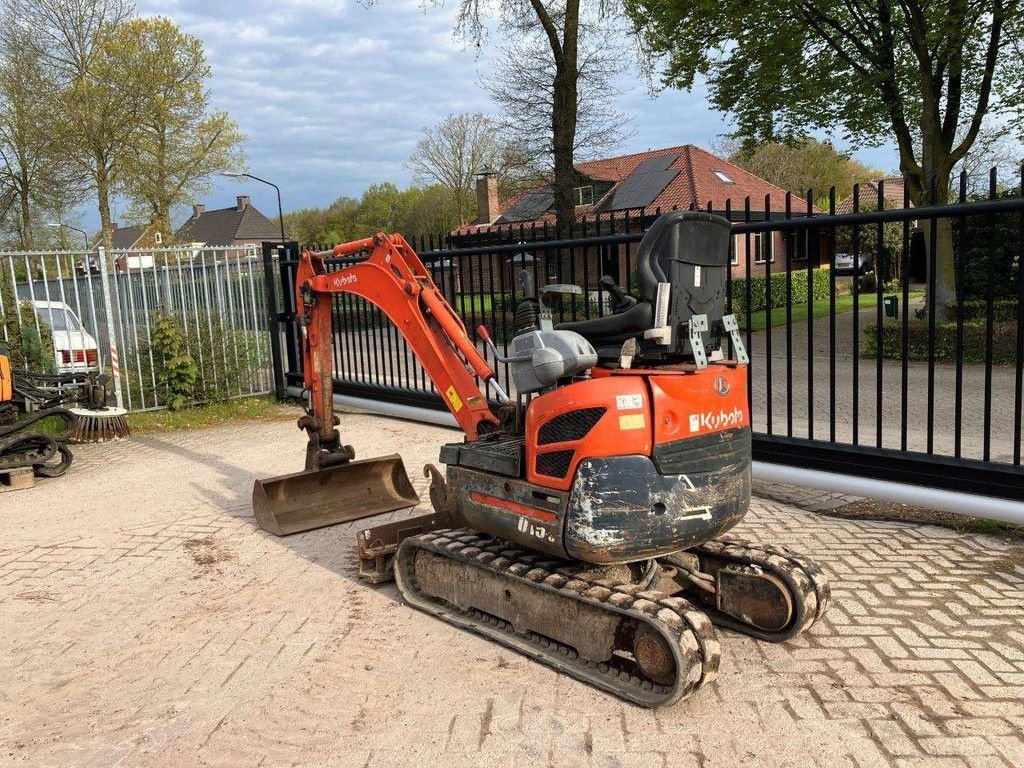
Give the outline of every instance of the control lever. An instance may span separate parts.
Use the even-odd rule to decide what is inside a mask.
[[[636,304],[636,299],[626,293],[620,286],[615,283],[614,279],[605,274],[600,280],[600,284],[612,297],[614,301],[612,308],[613,313],[617,314],[625,311]]]
[[[583,295],[583,290],[579,286],[568,284],[549,284],[541,287],[541,306],[539,318],[539,323],[541,330],[553,330],[553,308],[552,304],[554,297],[568,295],[572,296],[577,295]]]

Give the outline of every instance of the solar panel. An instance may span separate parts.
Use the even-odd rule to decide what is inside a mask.
[[[680,169],[667,169],[658,166],[674,162],[677,156],[652,158],[643,163],[615,189],[609,202],[601,207],[605,210],[621,210],[631,208],[642,208],[651,204],[658,196],[680,173]],[[661,161],[655,164],[654,160]]]
[[[651,172],[668,170],[671,165],[679,158],[679,155],[662,155],[647,159],[640,164],[630,176],[640,173],[646,174]]]
[[[499,222],[529,221],[537,218],[547,211],[554,203],[554,194],[550,187],[534,190],[526,193],[507,211],[500,217]]]

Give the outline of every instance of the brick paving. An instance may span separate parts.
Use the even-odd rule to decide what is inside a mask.
[[[818,558],[833,580],[835,602],[826,620],[797,640],[778,647],[724,631],[720,680],[690,700],[656,712],[628,706],[497,646],[400,605],[394,587],[372,588],[357,581],[352,524],[279,539],[257,530],[248,508],[252,478],[289,471],[301,462],[302,436],[285,421],[140,438],[113,446],[84,446],[70,475],[0,499],[0,765],[73,766],[311,765],[652,766],[1024,766],[1024,548],[1017,542],[930,526],[828,519],[779,501],[758,499],[737,533],[757,540],[780,542]],[[400,451],[424,500],[426,488],[417,468],[457,432],[365,415],[344,416],[346,437],[363,456]]]

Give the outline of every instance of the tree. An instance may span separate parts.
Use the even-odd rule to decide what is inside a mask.
[[[575,203],[574,196],[575,174],[573,164],[573,151],[576,139],[578,109],[579,61],[579,46],[581,27],[580,0],[544,3],[540,0],[513,0],[499,5],[503,27],[512,35],[531,34],[537,29],[546,42],[545,59],[549,60],[552,73],[550,90],[551,106],[551,152],[554,175],[553,189],[555,209],[559,231],[565,230],[574,219]],[[493,6],[484,0],[460,0],[458,28],[479,46],[486,35],[485,18]]]
[[[1013,137],[1011,127],[990,125],[982,128],[975,142],[954,170],[956,175],[962,173],[966,175],[966,194],[971,197],[988,197],[990,190],[990,169],[994,167],[998,169],[1010,169],[1010,175],[998,178],[997,182],[1005,188],[1009,186],[1018,186],[1020,182],[1020,169],[1024,156],[1019,139]]]
[[[781,142],[765,142],[737,150],[730,158],[732,162],[799,197],[803,197],[809,189],[813,191],[815,202],[820,206],[827,205],[830,189],[835,187],[837,200],[847,197],[852,191],[854,184],[878,179],[885,175],[880,171],[872,170],[835,149],[831,143],[808,138],[789,143]]]
[[[131,15],[132,9],[124,0],[36,0],[29,10],[14,0],[8,3],[13,23],[21,23],[29,33],[31,42],[66,88],[63,110],[49,112],[54,124],[63,128],[61,139],[66,143],[83,174],[87,175],[96,194],[104,245],[109,253],[112,248],[110,198],[120,179],[131,134],[136,130],[138,116],[141,112],[142,96],[134,86],[137,81],[131,66],[125,69],[113,44],[111,31]]]
[[[168,243],[171,235],[170,214],[172,206],[185,202],[206,191],[208,179],[219,171],[241,167],[243,160],[239,146],[245,138],[225,112],[211,110],[209,92],[204,86],[211,73],[200,39],[184,33],[167,18],[130,19],[117,25],[110,34],[109,49],[116,56],[118,68],[132,71],[138,80],[130,86],[143,95],[136,131],[129,142],[120,185],[132,200],[146,209],[150,219]]]
[[[458,200],[446,186],[435,184],[421,189],[412,188],[408,191],[404,213],[398,230],[409,240],[446,234],[465,223],[458,206]]]
[[[485,165],[497,171],[501,150],[497,124],[482,113],[468,114],[450,114],[434,127],[427,129],[406,165],[413,173],[414,179],[420,183],[439,184],[448,189],[455,204],[460,224],[465,221],[467,213],[472,210],[474,198],[473,192],[474,178]]]
[[[892,140],[899,149],[900,167],[916,206],[949,199],[951,171],[972,147],[986,118],[999,113],[1018,117],[1024,106],[1024,65],[1020,54],[1024,39],[1022,0],[958,0],[948,3],[927,3],[922,0],[850,0],[841,4],[822,0],[780,0],[752,3],[741,0],[691,3],[627,0],[626,7],[644,46],[664,63],[664,84],[691,89],[698,75],[706,76],[712,105],[735,116],[740,134],[767,140],[799,136],[814,128],[842,128],[853,138],[869,144]],[[934,295],[928,298],[942,316],[956,299],[951,223],[944,218],[938,225]]]
[[[302,209],[285,214],[286,230],[290,233],[303,245],[315,245],[319,247],[326,247],[355,239],[355,219],[359,202],[352,198],[343,196],[338,198],[325,209],[313,208]]]
[[[555,64],[547,53],[547,43],[539,29],[535,29],[501,47],[497,70],[483,83],[502,112],[501,129],[510,144],[518,144],[533,161],[533,169],[550,172],[553,168],[553,137]],[[626,54],[606,26],[591,24],[586,26],[587,35],[581,37],[578,70],[576,130],[573,142],[573,159],[590,159],[606,155],[618,146],[627,133],[627,118],[614,108],[618,92],[610,77]]]
[[[38,212],[55,209],[59,212],[75,202],[81,186],[52,125],[52,106],[62,100],[61,90],[48,71],[37,51],[26,38],[25,31],[16,25],[7,25],[0,32],[0,197],[7,212],[13,211],[14,215],[5,217],[13,230],[18,247],[27,250],[35,248],[38,238],[35,226]]]

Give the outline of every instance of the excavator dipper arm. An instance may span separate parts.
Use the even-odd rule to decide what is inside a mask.
[[[500,397],[504,396],[494,379],[494,372],[467,335],[466,328],[431,278],[421,260],[401,235],[379,233],[374,237],[343,244],[327,252],[303,252],[296,276],[297,305],[300,309],[305,388],[310,392],[311,413],[303,425],[312,441],[329,456],[336,453],[339,461],[347,460],[336,430],[333,403],[333,357],[332,296],[339,293],[359,296],[381,309],[402,334],[464,432],[472,440],[497,422],[477,384],[476,378],[493,384]],[[329,272],[330,265],[337,265],[341,268]]]

